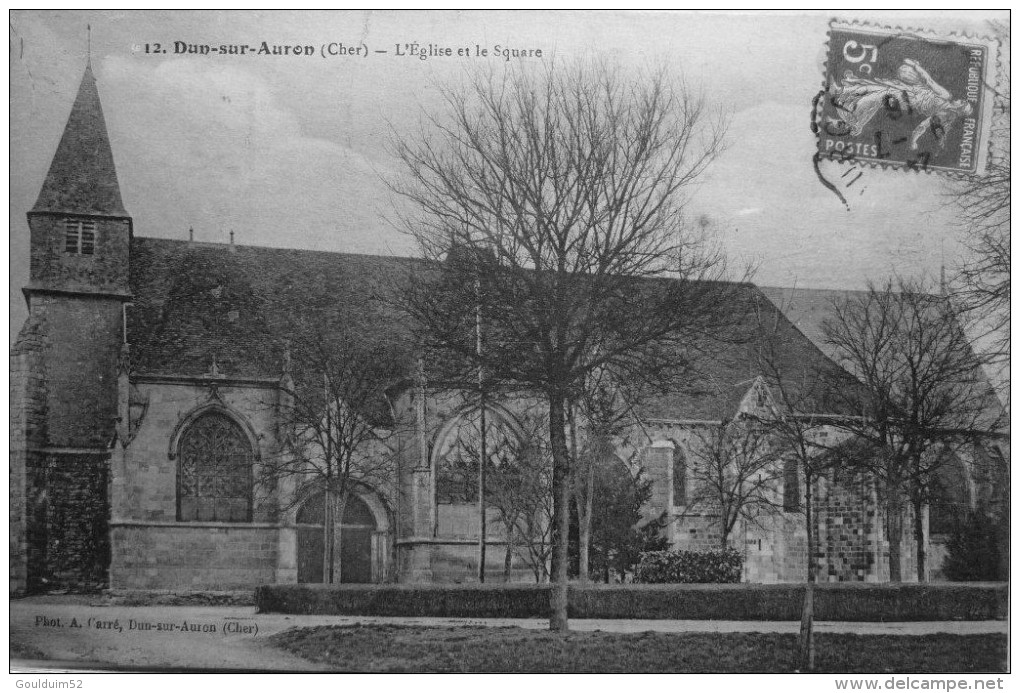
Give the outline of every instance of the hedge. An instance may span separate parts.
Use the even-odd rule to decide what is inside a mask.
[[[298,585],[270,585],[257,587],[255,594],[256,605],[258,612],[425,617],[473,617],[528,618],[545,616],[549,607],[549,585],[510,584],[488,585],[340,585],[302,584]]]
[[[492,618],[548,618],[550,585],[407,585],[266,585],[256,589],[255,600],[259,613],[321,614],[332,615]],[[753,620],[799,621],[804,589],[804,584],[673,585],[570,585],[569,614],[572,618],[599,619]],[[822,621],[913,621],[1006,620],[1008,611],[1008,585],[1002,583],[878,584],[844,583],[818,585],[815,598],[815,619]]]

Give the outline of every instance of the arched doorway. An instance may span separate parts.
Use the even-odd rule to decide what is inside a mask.
[[[373,562],[376,552],[373,539],[377,532],[378,524],[372,511],[362,498],[352,493],[348,498],[336,534],[339,545],[336,554],[339,560],[339,583],[373,583]],[[320,492],[314,495],[302,504],[297,514],[298,534],[298,583],[324,583],[324,551],[325,543],[324,520],[324,493]]]

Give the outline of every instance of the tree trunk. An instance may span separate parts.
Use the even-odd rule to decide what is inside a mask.
[[[333,560],[335,525],[333,521],[332,492],[328,489],[324,492],[323,505],[324,514],[323,519],[323,582],[326,584],[332,584],[334,579]]]
[[[480,446],[478,488],[479,534],[479,553],[478,578],[480,583],[485,583],[486,545],[487,528],[486,523],[486,493],[487,443],[486,418],[486,405],[484,371],[480,366],[477,373],[480,401]],[[480,357],[482,353],[482,310],[479,302],[476,306],[476,353]],[[475,284],[476,296],[480,294],[480,279],[476,279]]]
[[[575,418],[571,410],[570,422],[570,443],[571,461],[574,467],[575,480],[573,486],[578,519],[578,556],[579,560],[578,577],[581,582],[585,583],[589,581],[590,551],[590,533],[592,506],[592,496],[594,481],[594,464],[592,459],[587,459],[587,469],[579,469],[579,459],[577,451],[577,439]],[[575,476],[582,473],[584,477],[579,485]]]
[[[333,551],[335,571],[335,582],[342,583],[343,579],[342,569],[343,563],[342,555],[343,539],[342,527],[347,504],[349,497],[348,492],[344,491],[337,501],[337,507],[334,512],[334,546]]]
[[[813,625],[813,607],[815,587],[815,579],[809,579],[806,585],[800,629],[801,668],[805,672],[814,672],[815,666],[815,649]]]
[[[581,573],[585,581],[589,580],[590,561],[591,527],[593,515],[593,506],[595,482],[595,468],[594,464],[590,464],[587,470],[586,486],[585,491],[585,519],[581,526],[584,532],[581,544],[583,548],[584,564],[584,568]]]
[[[902,550],[903,522],[903,505],[899,486],[890,485],[887,506],[887,538],[889,542],[889,578],[891,582],[902,582]]]
[[[484,394],[483,389],[480,411],[480,431],[481,437],[479,465],[478,488],[479,534],[479,555],[478,578],[480,583],[485,583],[486,541],[487,530],[486,523],[486,499],[485,495],[486,485],[487,434],[486,427],[486,414]],[[481,371],[479,377],[481,386]]]
[[[564,413],[565,398],[560,393],[550,393],[548,397],[549,409],[549,430],[553,461],[553,477],[552,481],[553,503],[553,523],[552,584],[550,607],[550,629],[556,631],[568,631],[569,627],[567,611],[568,595],[567,569],[568,565],[569,505],[570,492],[569,457],[567,446]]]
[[[579,553],[579,578],[581,582],[585,583],[589,581],[590,557],[589,558],[590,544],[591,506],[590,487],[586,490],[585,499],[578,499]]]
[[[914,515],[913,523],[917,558],[916,562],[917,582],[922,583],[926,582],[926,562],[925,537],[922,512],[923,510],[923,504],[920,495],[916,495],[912,500]]]
[[[508,540],[506,546],[504,558],[503,574],[504,582],[511,582],[513,551],[513,546],[510,540]]]
[[[514,546],[513,542],[514,528],[512,523],[505,523],[505,529],[506,541],[503,571],[504,582],[511,582],[513,552]]]
[[[805,473],[805,520],[807,528],[807,580],[800,627],[800,662],[802,671],[813,672],[815,665],[815,648],[813,626],[814,589],[816,578],[816,565],[814,531],[812,479],[810,474]]]

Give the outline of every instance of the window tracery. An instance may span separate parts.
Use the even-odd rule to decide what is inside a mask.
[[[438,443],[437,454],[437,477],[436,493],[438,503],[472,503],[478,501],[479,468],[482,446],[482,424],[479,408],[462,413],[457,423]],[[498,470],[514,463],[519,442],[506,421],[498,411],[486,407],[485,444],[486,470]],[[491,478],[487,488],[486,497],[491,491]]]
[[[250,522],[252,511],[252,466],[254,457],[251,445],[240,426],[228,416],[218,412],[201,414],[182,434],[179,445],[178,466],[178,521]]]

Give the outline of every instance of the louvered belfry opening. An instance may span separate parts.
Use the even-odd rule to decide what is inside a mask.
[[[95,251],[96,239],[96,225],[95,221],[79,219],[66,219],[65,224],[65,252],[70,254],[83,255],[93,255]]]

